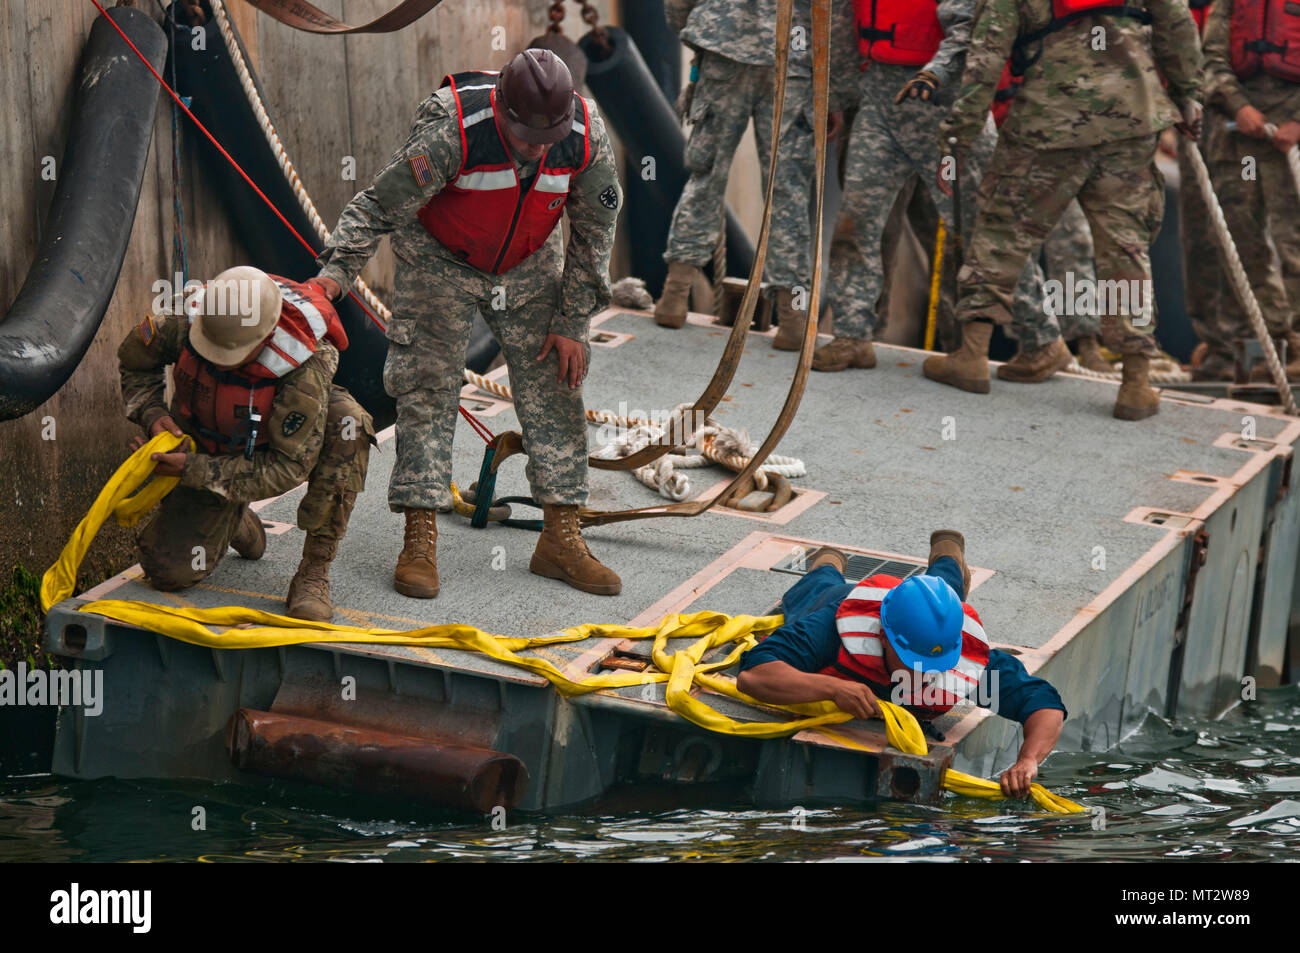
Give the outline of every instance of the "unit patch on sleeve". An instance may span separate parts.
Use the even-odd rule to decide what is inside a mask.
[[[601,192],[598,198],[602,205],[609,209],[616,209],[618,205],[618,194],[616,188],[611,185]]]
[[[433,180],[433,174],[427,153],[422,153],[409,159],[417,185],[422,187],[431,184]]]
[[[139,325],[138,330],[139,335],[146,347],[150,345],[156,333],[156,329],[151,315],[146,315]]]
[[[288,437],[294,434],[302,425],[306,419],[305,414],[297,411],[293,411],[286,415],[282,425],[282,433],[284,437]]]

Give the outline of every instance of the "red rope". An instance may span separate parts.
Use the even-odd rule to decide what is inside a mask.
[[[170,95],[176,103],[238,172],[247,183],[275,214],[284,225],[315,258],[319,253],[307,242],[227,151],[207,129],[163,78],[152,66],[141,52],[110,16],[98,0],[90,0],[119,34],[155,78]],[[385,326],[367,307],[355,291],[349,290],[349,294],[357,303],[369,318],[382,330],[386,330]]]
[[[487,442],[490,443],[495,439],[495,435],[483,424],[462,406],[458,406],[460,412],[470,424],[477,434]]]

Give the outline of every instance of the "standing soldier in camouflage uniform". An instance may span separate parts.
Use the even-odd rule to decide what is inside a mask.
[[[837,242],[832,249],[830,289],[834,339],[816,351],[812,366],[821,372],[874,367],[873,329],[882,280],[881,237],[897,196],[915,171],[920,173],[946,223],[953,223],[952,200],[933,188],[931,172],[939,160],[934,137],[955,80],[959,76],[969,37],[975,0],[903,0],[853,0],[854,24],[848,35],[859,37],[861,102],[850,137],[844,188],[845,213],[853,223],[852,240]],[[1023,351],[999,370],[1005,378],[1029,383],[1040,382],[1068,364],[1070,356],[1052,314],[1042,307],[1042,275],[1035,263],[1025,262],[1017,295],[1016,319]],[[970,161],[977,179],[996,142],[992,118],[987,116]],[[974,221],[974,195],[963,195],[963,222]]]
[[[665,254],[669,274],[655,309],[656,323],[675,329],[685,324],[690,286],[703,265],[711,262],[722,225],[727,180],[736,149],[752,117],[764,189],[773,134],[775,0],[668,0],[666,21],[697,54],[688,118],[693,124],[684,154],[689,177],[674,212]],[[775,313],[779,327],[772,346],[782,350],[799,350],[807,317],[807,291],[811,284],[811,234],[810,199],[815,150],[812,109],[811,16],[807,0],[796,3],[773,195],[772,219],[764,278],[775,287]],[[834,138],[842,124],[842,99],[848,88],[843,68],[832,68],[829,138]]]
[[[1238,124],[1235,132],[1219,122],[1210,126],[1211,175],[1228,225],[1272,337],[1287,344],[1287,377],[1300,379],[1300,337],[1295,326],[1300,305],[1300,203],[1285,153],[1300,140],[1300,20],[1285,0],[1216,0],[1205,27],[1207,102]],[[1230,351],[1234,339],[1254,338],[1243,308],[1232,294],[1221,295],[1221,331],[1228,337],[1217,348]],[[1271,123],[1277,127],[1272,135],[1265,127]]]
[[[297,513],[298,525],[307,533],[301,562],[287,592],[288,615],[322,623],[332,618],[328,570],[364,482],[373,430],[372,420],[346,389],[331,383],[347,338],[337,315],[320,289],[241,266],[225,271],[207,284],[192,325],[182,316],[146,316],[118,347],[121,387],[128,417],[153,436],[163,430],[192,437],[199,451],[154,454],[156,475],[180,478],[138,538],[141,564],[152,587],[167,591],[194,585],[214,571],[230,545],[246,559],[260,559],[266,543],[264,527],[247,503],[283,494],[306,480],[308,486]],[[174,395],[170,409],[164,401],[164,368],[173,364]]]
[[[590,320],[610,299],[609,264],[621,194],[611,145],[595,106],[574,91],[568,67],[550,51],[534,49],[519,53],[500,73],[473,71],[452,75],[421,106],[408,139],[370,186],[350,201],[320,258],[319,280],[333,297],[349,286],[387,233],[398,263],[384,387],[397,401],[397,457],[389,487],[389,509],[406,514],[405,541],[394,576],[394,589],[409,597],[432,598],[438,594],[435,510],[450,510],[451,449],[466,351],[475,309],[482,313],[504,350],[528,459],[527,474],[534,498],[544,505],[544,527],[529,569],[591,593],[617,595],[620,578],[593,557],[579,533],[578,508],[587,498],[587,437],[581,386],[588,365]],[[567,210],[570,228],[567,248],[558,224]]]
[[[1134,17],[1090,12],[1111,0],[985,0],[975,24],[969,59],[952,115],[941,126],[940,145],[956,136],[959,162],[980,132],[1005,63],[1014,50],[1024,79],[980,188],[978,217],[959,279],[963,343],[955,353],[926,359],[922,371],[931,379],[980,394],[989,392],[988,347],[994,323],[1008,323],[1014,286],[1031,251],[1045,239],[1071,199],[1077,196],[1092,230],[1099,287],[1111,288],[1112,305],[1100,309],[1104,344],[1123,355],[1123,376],[1113,414],[1134,421],[1158,412],[1159,396],[1149,387],[1149,357],[1156,352],[1148,249],[1163,214],[1163,179],[1154,161],[1159,131],[1173,124],[1194,135],[1200,128],[1199,46],[1185,0],[1145,0]],[[1168,80],[1168,94],[1161,86],[1161,74]]]

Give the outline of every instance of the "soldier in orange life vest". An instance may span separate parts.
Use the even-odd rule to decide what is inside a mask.
[[[743,656],[736,687],[759,701],[784,705],[826,700],[860,718],[879,717],[878,695],[907,708],[925,722],[971,702],[1023,725],[1024,738],[1014,764],[1000,775],[1003,792],[1009,796],[1026,796],[1039,767],[1058,740],[1067,711],[1053,685],[1029,674],[1016,656],[990,648],[978,613],[963,601],[971,583],[961,533],[941,529],[931,535],[931,554],[926,572],[901,581],[885,574],[871,575],[856,585],[843,580],[847,560],[843,552],[825,547],[810,555],[808,572],[782,599],[784,623]]]
[[[1271,335],[1286,346],[1286,370],[1289,380],[1300,379],[1300,210],[1300,204],[1285,154],[1300,141],[1300,16],[1288,0],[1216,0],[1206,23],[1204,41],[1207,101],[1222,118],[1236,120],[1235,132],[1223,122],[1211,125],[1207,132],[1211,176],[1228,225]],[[1214,344],[1212,349],[1231,354],[1234,340],[1254,338],[1245,313],[1234,295],[1224,293],[1220,300],[1219,330],[1225,339]],[[1261,365],[1256,373],[1267,376]]]
[[[141,565],[154,589],[174,590],[195,584],[214,571],[230,546],[246,559],[260,559],[267,544],[263,525],[247,504],[284,493],[307,481],[307,488],[298,510],[298,525],[307,533],[302,560],[290,584],[287,599],[289,615],[316,622],[332,619],[328,570],[364,481],[373,431],[371,418],[346,389],[331,383],[347,338],[335,310],[318,289],[248,267],[235,267],[216,277],[185,307],[194,317],[147,315],[119,346],[121,386],[128,417],[154,436],[162,430],[193,437],[198,451],[154,454],[157,475],[178,477],[181,483],[166,496],[138,539]],[[173,400],[166,405],[164,369],[172,364]]]
[[[396,459],[389,486],[389,507],[405,515],[406,534],[394,574],[394,590],[411,598],[434,598],[441,587],[436,564],[436,511],[451,509],[451,450],[467,345],[474,315],[481,313],[503,348],[520,423],[533,499],[543,505],[544,525],[529,570],[593,594],[616,595],[622,590],[618,575],[594,558],[579,531],[578,508],[587,498],[587,437],[581,386],[588,364],[590,318],[610,301],[609,263],[621,195],[612,148],[595,106],[576,92],[565,63],[546,49],[519,53],[501,72],[473,71],[452,75],[422,104],[406,144],[344,210],[323,254],[318,282],[332,298],[350,286],[385,234],[390,234],[398,268],[384,381],[397,406]],[[568,215],[567,245],[559,221]]]

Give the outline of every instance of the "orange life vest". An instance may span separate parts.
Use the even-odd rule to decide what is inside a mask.
[[[937,16],[937,0],[853,0],[860,52],[864,60],[862,70],[872,61],[888,64],[921,66],[929,62],[937,51],[944,35]]]
[[[836,661],[820,673],[845,679],[865,682],[879,695],[890,699],[892,679],[884,658],[884,635],[880,615],[880,607],[886,593],[903,581],[887,574],[876,574],[862,580],[841,603],[836,613],[836,625],[842,643]],[[931,683],[900,703],[916,710],[919,715],[932,718],[944,713],[963,700],[975,696],[989,660],[989,646],[978,613],[964,602],[961,656],[952,669],[932,677]]]
[[[416,214],[424,226],[440,243],[474,267],[497,275],[508,271],[543,245],[562,217],[572,175],[585,169],[590,159],[589,119],[585,100],[575,92],[574,124],[568,136],[548,149],[529,188],[523,190],[509,148],[495,121],[495,85],[497,72],[469,71],[447,76],[441,85],[450,86],[456,105],[464,158],[456,176]]]
[[[1231,66],[1240,79],[1250,78],[1260,71],[1288,82],[1300,82],[1300,6],[1292,0],[1234,0],[1230,26]]]
[[[1042,52],[1041,45],[1031,56],[1028,52],[1028,47],[1040,43],[1047,35],[1056,32],[1081,19],[1103,15],[1134,19],[1143,24],[1149,24],[1153,21],[1150,12],[1140,7],[1134,7],[1111,0],[1053,0],[1052,9],[1053,17],[1045,27],[1027,34],[1020,34],[1014,43],[1011,60],[1013,76],[1022,76],[1027,68],[1038,60]]]
[[[282,292],[280,320],[257,355],[236,370],[222,371],[200,356],[187,340],[173,369],[174,406],[180,421],[196,436],[199,444],[207,454],[243,452],[250,458],[255,448],[264,446],[269,439],[264,423],[269,419],[278,380],[301,365],[326,339],[342,352],[348,345],[347,335],[330,301],[317,286],[300,284],[271,274]]]

